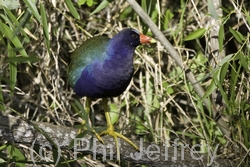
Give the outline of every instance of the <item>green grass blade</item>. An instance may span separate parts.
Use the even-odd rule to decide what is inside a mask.
[[[21,161],[25,161],[25,157],[21,151],[13,144],[14,145],[10,145],[7,147],[7,151],[10,157],[13,161],[16,161],[15,164],[17,167],[23,167],[27,166],[25,164],[20,162]]]
[[[206,90],[202,98],[202,100],[206,98],[212,94],[215,90],[217,87],[213,79],[210,84],[206,89]]]
[[[193,40],[198,38],[204,35],[206,31],[206,29],[205,28],[201,28],[199,29],[198,29],[194,31],[184,38],[185,41]]]
[[[4,35],[10,40],[17,49],[19,49],[20,54],[25,57],[29,57],[28,56],[25,50],[24,49],[24,48],[20,41],[16,36],[13,39],[13,34],[14,32],[5,24],[0,21],[0,25],[1,29],[0,30],[2,33]]]
[[[225,63],[221,66],[220,71],[220,73],[218,77],[219,80],[222,85],[224,82],[224,80],[228,72],[229,63]]]
[[[218,39],[219,47],[220,53],[222,51],[223,47],[223,42],[225,37],[224,30],[224,25],[221,25],[219,30]]]
[[[71,0],[65,0],[66,5],[71,13],[75,18],[79,20],[80,19],[80,15],[78,13]]]
[[[230,27],[229,28],[229,29],[232,34],[237,41],[238,42],[242,44],[243,44],[246,39],[245,38],[240,32],[235,30]]]
[[[120,111],[118,106],[114,103],[112,103],[109,105],[110,109],[110,113],[111,123],[114,125],[117,121],[119,117],[119,111]]]
[[[40,59],[34,56],[30,57],[9,57],[5,59],[5,62],[10,63],[20,63],[31,62],[31,63],[39,61]]]
[[[164,30],[168,29],[168,27],[169,23],[174,16],[174,14],[168,9],[167,11],[166,9],[164,20]]]
[[[25,4],[29,7],[28,8],[35,17],[40,23],[41,25],[42,23],[41,17],[36,6],[35,1],[31,0],[24,0]]]
[[[17,68],[16,63],[12,62],[14,63],[9,63],[10,75],[10,93],[12,97],[14,93],[15,83],[16,85],[17,73]],[[13,49],[9,43],[8,44],[8,57],[16,57],[16,55],[14,51],[13,50]]]
[[[6,12],[7,16],[2,14],[1,15],[1,16],[9,25],[14,31],[13,30],[14,34],[13,32],[12,37],[13,38],[18,34],[19,34],[20,31],[21,33],[25,38],[22,40],[29,41],[30,41],[30,39],[22,27],[24,27],[17,19],[9,9],[5,8],[4,7],[4,12]]]
[[[45,35],[45,40],[48,52],[50,49],[50,38],[48,30],[47,18],[45,9],[43,4],[41,2],[40,5],[40,10],[43,26],[43,31]]]
[[[2,89],[2,86],[0,86],[0,111],[5,111],[4,101]],[[1,81],[1,76],[0,78],[0,83]]]
[[[106,7],[111,3],[109,2],[113,2],[109,0],[103,0],[101,3],[90,15],[92,15],[100,11]]]

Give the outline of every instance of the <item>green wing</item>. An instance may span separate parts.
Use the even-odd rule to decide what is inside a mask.
[[[110,39],[107,37],[101,36],[97,36],[99,37],[94,37],[86,41],[78,48],[71,54],[71,61],[68,70],[68,79],[69,83],[73,88],[75,84],[80,77],[83,70],[89,65],[98,60],[98,61],[102,61],[104,58],[106,54],[105,54],[108,42]]]

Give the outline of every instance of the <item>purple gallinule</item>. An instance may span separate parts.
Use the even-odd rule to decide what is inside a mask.
[[[134,143],[124,136],[114,131],[113,125],[111,123],[109,111],[107,98],[112,97],[118,96],[123,93],[129,84],[132,78],[134,70],[133,63],[133,55],[135,50],[138,45],[146,43],[150,43],[155,42],[155,40],[138,32],[136,29],[128,28],[121,31],[111,39],[107,37],[100,36],[94,37],[90,39],[85,42],[71,54],[71,62],[69,66],[68,73],[68,77],[70,85],[72,86],[76,94],[80,97],[86,96],[88,98],[103,98],[103,106],[107,123],[107,129],[99,134],[95,133],[98,139],[103,142],[100,136],[106,134],[114,137],[116,144],[117,149],[119,154],[117,137],[122,138],[130,144],[137,150],[140,150]],[[90,108],[90,102],[91,101],[87,100],[86,107],[86,111],[89,112]]]

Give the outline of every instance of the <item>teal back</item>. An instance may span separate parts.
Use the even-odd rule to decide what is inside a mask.
[[[102,36],[98,36],[90,39],[85,42],[71,54],[71,62],[69,66],[68,73],[68,79],[69,83],[73,88],[74,86],[81,75],[83,70],[87,67],[92,65],[93,63],[97,61],[100,62],[102,61],[107,57],[106,52],[107,45],[110,39],[107,37]]]

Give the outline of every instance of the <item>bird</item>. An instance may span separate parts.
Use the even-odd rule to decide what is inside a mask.
[[[108,104],[108,98],[120,96],[124,92],[130,83],[134,72],[133,57],[136,47],[142,44],[149,43],[154,43],[155,39],[141,33],[137,30],[132,28],[126,28],[116,34],[112,39],[105,36],[96,36],[87,40],[79,47],[72,52],[71,57],[71,61],[68,68],[68,80],[76,95],[80,97],[87,97],[86,104],[86,110],[88,113],[90,109],[91,99],[101,98],[107,124],[107,129],[99,134],[93,131],[100,142],[105,143],[100,136],[105,135],[109,135],[114,138],[117,149],[117,153],[119,153],[118,146],[118,137],[123,139],[139,151],[139,148],[130,140],[121,134],[114,131],[114,128],[111,121]]]

